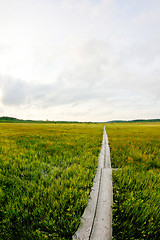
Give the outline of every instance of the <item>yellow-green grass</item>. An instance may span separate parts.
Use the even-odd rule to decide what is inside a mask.
[[[103,129],[103,125],[99,124],[48,124],[2,123],[0,126],[0,217],[0,239],[6,240],[23,239],[71,239],[72,234],[75,232],[80,222],[80,218],[87,203],[91,187],[98,163],[98,157],[101,146]]]
[[[119,169],[113,172],[113,180],[114,192],[113,196],[114,200],[113,207],[113,238],[121,240],[134,239],[149,239],[155,240],[160,239],[160,123],[131,123],[122,123],[120,124],[107,124],[106,128],[109,139],[111,153],[112,167]]]

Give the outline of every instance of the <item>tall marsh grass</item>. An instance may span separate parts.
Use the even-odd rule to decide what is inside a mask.
[[[0,126],[0,239],[6,240],[45,239],[71,239],[71,237],[76,230],[80,222],[80,218],[87,203],[89,194],[98,163],[98,157],[101,146],[103,129],[103,125],[91,124],[46,124],[2,123]]]
[[[114,192],[113,196],[114,200],[113,209],[113,239],[120,240],[142,239],[155,240],[160,239],[160,123],[145,124],[125,123],[121,124],[111,124],[106,126],[107,133],[109,137],[109,142],[111,151],[112,167],[118,168],[118,170],[113,172],[113,180]]]

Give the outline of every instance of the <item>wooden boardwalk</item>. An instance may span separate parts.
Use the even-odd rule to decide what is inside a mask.
[[[108,139],[105,128],[104,126],[103,138],[101,150],[99,157],[98,169],[94,180],[92,189],[87,206],[83,214],[81,219],[81,223],[78,229],[74,235],[72,239],[75,240],[112,240],[112,209],[113,197],[112,176],[112,172],[110,158],[110,151],[108,143]]]

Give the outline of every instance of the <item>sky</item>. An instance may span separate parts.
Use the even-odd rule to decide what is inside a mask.
[[[0,116],[8,116],[23,119],[41,120],[92,121],[107,121],[117,119],[129,120],[134,119],[147,119],[160,118],[160,0],[154,0],[33,0],[0,0]]]

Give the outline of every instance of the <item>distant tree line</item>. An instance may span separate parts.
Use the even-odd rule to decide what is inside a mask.
[[[47,119],[46,121],[40,120],[28,120],[18,119],[13,117],[3,116],[4,117],[0,117],[0,122],[15,123],[47,123],[45,124],[50,123],[82,123],[82,122],[74,121],[53,121],[55,120],[50,121]],[[92,123],[126,123],[126,122],[130,123],[134,122],[132,123],[141,122],[160,122],[160,119],[138,119],[136,120],[127,120],[129,121],[121,120],[115,120],[104,122],[83,122],[84,123],[89,123],[87,124]]]

